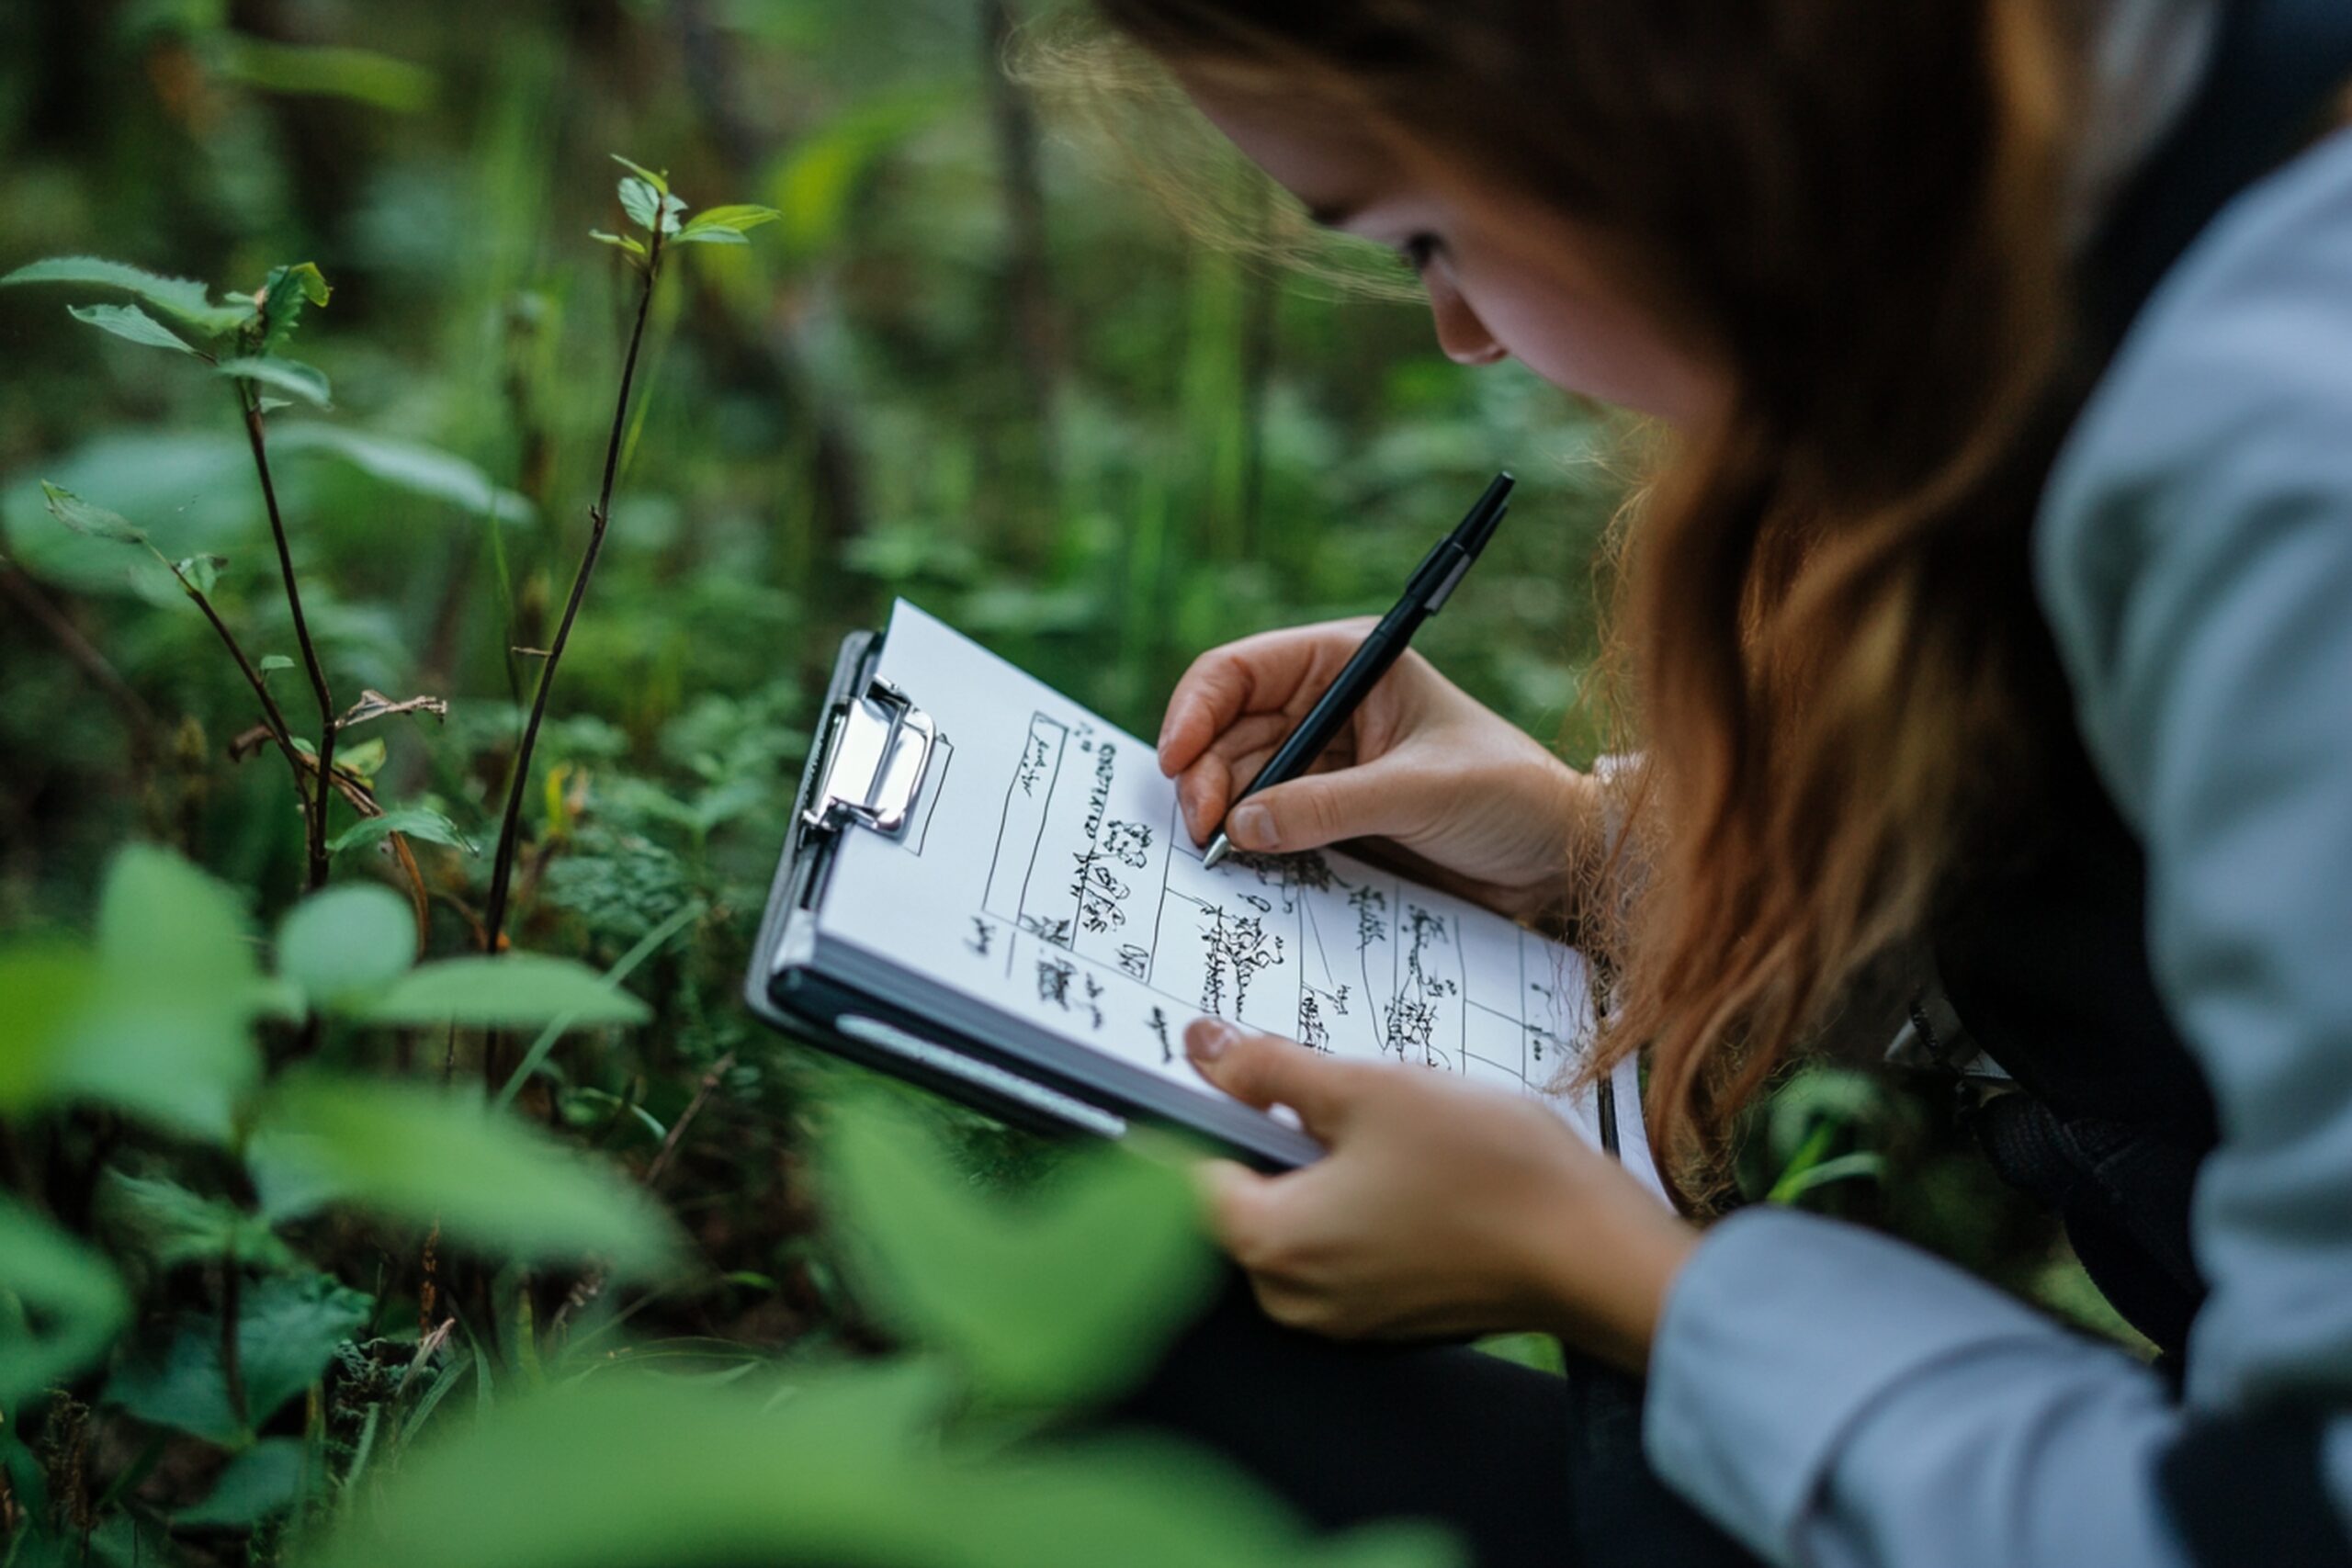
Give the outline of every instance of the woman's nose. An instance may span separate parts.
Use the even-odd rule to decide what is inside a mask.
[[[1490,365],[1506,357],[1508,351],[1495,338],[1452,282],[1433,272],[1425,274],[1424,281],[1441,348],[1455,363],[1470,367]]]

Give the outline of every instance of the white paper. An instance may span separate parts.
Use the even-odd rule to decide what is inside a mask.
[[[1341,1056],[1405,1062],[1506,1089],[1539,1095],[1591,1038],[1587,965],[1581,956],[1492,912],[1331,851],[1282,858],[1238,855],[1205,872],[1153,750],[902,601],[896,605],[877,671],[927,714],[940,733],[921,798],[902,836],[847,833],[820,916],[823,931],[1062,1037],[1150,1068],[1198,1093],[1216,1094],[1185,1062],[1181,1033],[1193,1018],[1210,1013]],[[1655,1189],[1658,1186],[1641,1126],[1636,1073],[1629,1060],[1613,1076],[1623,1163]],[[1545,1096],[1596,1146],[1599,1126],[1589,1100]]]

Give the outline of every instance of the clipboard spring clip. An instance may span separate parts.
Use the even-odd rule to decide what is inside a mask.
[[[875,676],[863,694],[851,696],[840,707],[829,730],[816,799],[802,816],[811,832],[831,834],[850,821],[893,837],[903,831],[920,795],[938,734],[934,723],[897,684]]]

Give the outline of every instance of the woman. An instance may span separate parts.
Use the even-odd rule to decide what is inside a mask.
[[[2054,1201],[2109,1297],[2173,1354],[2157,1369],[2070,1336],[1996,1292],[1888,1240],[1788,1211],[1745,1211],[1702,1233],[1537,1111],[1413,1072],[1335,1062],[1204,1020],[1186,1034],[1200,1071],[1243,1100],[1295,1107],[1330,1156],[1283,1177],[1211,1168],[1214,1223],[1272,1324],[1231,1302],[1181,1348],[1128,1412],[1223,1445],[1328,1521],[1435,1511],[1466,1532],[1483,1561],[2061,1564],[2352,1562],[2352,12],[2336,0],[1420,0],[1329,8],[1253,0],[1097,0],[1239,147],[1328,224],[1394,247],[1421,274],[1444,351],[1465,366],[1517,356],[1552,382],[1669,421],[1679,446],[1634,527],[1623,618],[1644,761],[1618,803],[1411,659],[1398,667],[1321,773],[1226,807],[1353,640],[1350,627],[1277,632],[1206,654],[1173,693],[1159,745],[1194,833],[1267,852],[1385,837],[1521,916],[1565,905],[1618,965],[1623,1006],[1607,1049],[1646,1049],[1652,1138],[1694,1207],[1734,1113],[1868,962],[1909,941],[1932,951],[1957,1016],[2023,1090],[1986,1103],[1987,1152]],[[1328,1343],[1545,1328],[1586,1359],[1564,1386],[1455,1351],[1345,1349]],[[1939,999],[1917,1013],[1938,1054],[1954,1055]]]

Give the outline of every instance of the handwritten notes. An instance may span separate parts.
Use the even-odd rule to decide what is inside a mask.
[[[1581,957],[1490,912],[1332,851],[1279,856],[1240,854],[1204,871],[1150,746],[1113,727],[902,601],[888,627],[880,670],[930,715],[944,738],[909,831],[898,840],[862,831],[846,839],[822,915],[826,932],[1061,1036],[1148,1066],[1208,1095],[1182,1055],[1181,1030],[1193,1017],[1212,1013],[1336,1055],[1392,1060],[1522,1092],[1543,1093],[1590,1036],[1587,969]],[[1615,1079],[1627,1164],[1647,1176],[1631,1064]],[[1569,1122],[1598,1142],[1591,1105],[1552,1097]]]

